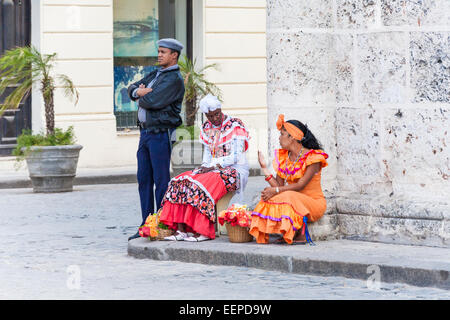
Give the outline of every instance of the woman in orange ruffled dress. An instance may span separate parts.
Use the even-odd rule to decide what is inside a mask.
[[[271,185],[262,191],[261,200],[252,212],[252,222],[250,228],[250,234],[254,236],[258,243],[269,243],[269,234],[279,234],[283,235],[275,242],[290,244],[312,242],[307,229],[307,222],[316,221],[322,217],[326,209],[326,201],[321,188],[321,169],[327,166],[328,155],[322,151],[322,147],[309,129],[299,121],[295,120],[284,121],[284,115],[280,115],[277,121],[277,127],[280,132],[279,141],[282,149],[275,150],[275,157],[273,161],[273,167],[276,173],[275,178],[270,172],[261,153],[258,152],[259,163],[266,176],[266,181]]]

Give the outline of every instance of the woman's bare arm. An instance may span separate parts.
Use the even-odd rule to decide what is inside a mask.
[[[262,154],[259,150],[258,153],[258,160],[262,170],[265,176],[272,176],[272,175],[270,171],[267,167],[266,163]],[[281,178],[277,175],[276,179],[274,178],[268,180],[269,185],[272,187],[282,186],[284,182],[283,182]]]
[[[266,201],[268,200],[277,194],[286,191],[300,191],[310,182],[314,175],[320,171],[321,167],[321,163],[315,163],[308,166],[307,167],[304,174],[302,178],[300,178],[298,182],[290,184],[283,185],[284,183],[283,179],[277,175],[277,183],[280,183],[281,178],[282,183],[276,186],[272,185],[264,189],[261,194],[263,200]],[[277,193],[277,186],[279,191]],[[271,179],[272,182],[275,179]]]

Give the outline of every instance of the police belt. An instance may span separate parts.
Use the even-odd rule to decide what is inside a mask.
[[[151,126],[146,126],[146,123],[144,122],[140,122],[138,119],[137,123],[137,127],[141,130],[149,129],[150,127]],[[155,132],[155,133],[164,132],[168,132],[169,129],[167,128],[153,128]]]
[[[147,127],[145,122],[140,122],[138,119],[137,123],[137,127],[142,130],[150,128],[148,126]]]

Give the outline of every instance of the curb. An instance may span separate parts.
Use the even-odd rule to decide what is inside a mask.
[[[422,287],[434,287],[444,289],[450,289],[450,262],[440,263],[439,267],[432,267],[423,260],[414,261],[414,256],[406,265],[404,256],[390,261],[384,255],[349,256],[345,253],[341,255],[337,252],[330,255],[331,250],[335,251],[338,247],[343,245],[348,247],[347,253],[351,252],[353,244],[360,248],[375,246],[380,247],[390,246],[394,250],[404,251],[404,247],[413,247],[347,240],[337,240],[316,242],[317,246],[260,245],[255,242],[249,243],[230,243],[227,237],[222,236],[214,240],[197,243],[169,242],[165,241],[152,241],[142,238],[131,240],[128,244],[128,255],[141,259],[148,259],[164,261],[173,261],[211,265],[231,266],[255,268],[274,271],[308,275],[341,277],[364,280],[373,279],[374,271],[378,268],[381,282],[390,283],[404,283],[410,285]],[[431,250],[423,247],[416,247],[416,251]],[[441,253],[442,248],[430,248]],[[326,248],[328,244],[334,244],[330,247]],[[313,248],[322,248],[319,250]]]

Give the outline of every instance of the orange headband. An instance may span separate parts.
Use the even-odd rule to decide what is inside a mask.
[[[289,134],[297,140],[302,140],[304,136],[304,133],[298,128],[294,125],[288,122],[285,122],[284,119],[284,115],[282,114],[280,114],[276,123],[278,130],[280,130],[284,127]]]

